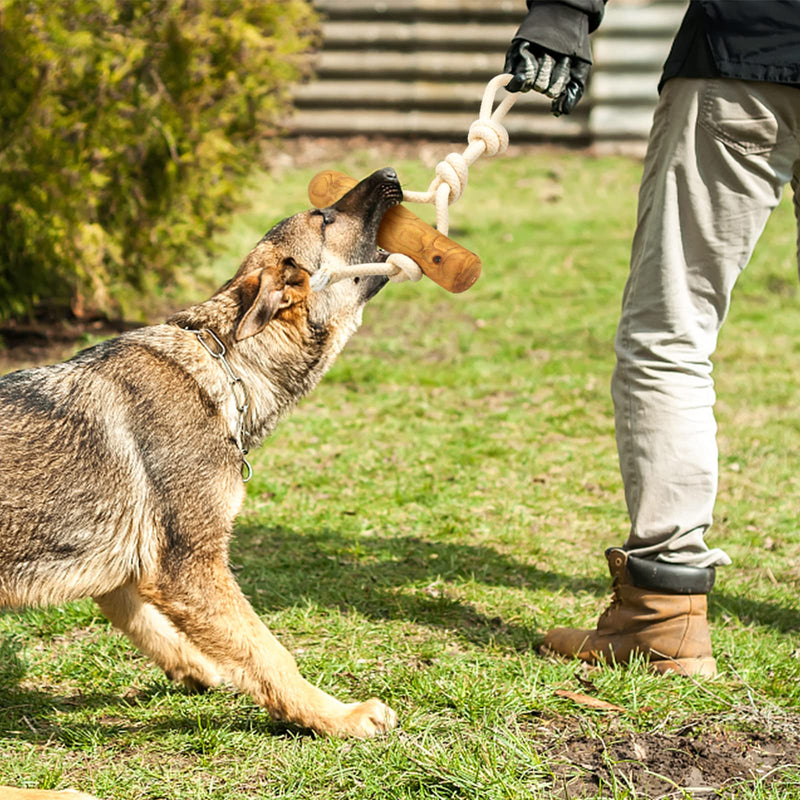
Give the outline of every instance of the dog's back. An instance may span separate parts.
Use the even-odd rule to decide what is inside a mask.
[[[108,591],[136,577],[158,558],[156,532],[175,523],[187,504],[171,502],[173,497],[189,490],[187,477],[202,481],[196,474],[198,464],[218,464],[226,462],[225,437],[220,435],[218,417],[191,377],[165,351],[163,325],[122,336],[85,351],[66,363],[11,373],[0,380],[0,606],[50,603]],[[202,493],[202,484],[193,483],[193,492]],[[215,428],[212,435],[203,435],[204,429]]]

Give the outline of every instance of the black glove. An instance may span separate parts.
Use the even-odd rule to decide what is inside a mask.
[[[579,58],[554,53],[541,46],[524,39],[514,39],[506,55],[504,72],[514,75],[505,88],[510,92],[526,92],[532,89],[540,92],[553,99],[551,107],[552,113],[556,116],[570,113],[583,95],[591,69],[591,63]]]

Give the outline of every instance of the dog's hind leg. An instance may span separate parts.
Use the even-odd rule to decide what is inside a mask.
[[[140,583],[139,589],[143,597],[161,610],[207,656],[217,663],[238,687],[249,694],[275,718],[295,723],[324,735],[368,737],[388,731],[396,725],[396,714],[375,698],[362,703],[342,703],[305,680],[300,674],[293,657],[277,640],[261,621],[243,595],[226,565],[220,561],[184,563],[182,569],[159,574],[154,584]]]
[[[125,633],[134,644],[164,670],[169,678],[181,682],[191,690],[200,691],[219,684],[221,680],[216,669],[163,614],[152,605],[144,601],[133,584],[127,584],[107,594],[94,597],[104,614],[115,626]]]

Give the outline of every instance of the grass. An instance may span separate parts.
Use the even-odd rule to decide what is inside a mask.
[[[494,798],[661,797],[800,798],[800,602],[796,382],[800,366],[794,222],[788,197],[776,211],[739,286],[715,359],[722,482],[709,544],[726,548],[735,565],[720,572],[709,605],[720,675],[713,683],[657,678],[637,662],[625,668],[588,669],[544,658],[536,651],[544,631],[557,624],[592,624],[608,599],[604,548],[624,541],[627,521],[617,465],[609,389],[614,329],[626,274],[640,165],[631,159],[537,150],[477,163],[463,199],[451,209],[452,235],[484,258],[483,277],[467,294],[451,296],[430,282],[389,286],[367,307],[364,326],[318,389],[252,458],[255,471],[231,555],[242,586],[265,621],[297,657],[304,675],[341,698],[379,696],[399,711],[402,729],[383,739],[361,742],[317,739],[273,722],[247,698],[224,689],[195,697],[172,685],[105,622],[90,601],[0,615],[0,783],[41,788],[75,786],[109,800],[241,800],[245,798]],[[337,167],[358,176],[391,163],[410,188],[426,188],[432,171],[414,158],[394,158],[373,149],[259,178],[248,210],[225,237],[222,257],[198,268],[198,279],[220,284],[272,222],[307,205],[304,188],[318,168]],[[657,780],[677,742],[725,754],[764,751],[761,773],[721,775],[714,793],[692,792],[676,771]],[[625,713],[590,709],[556,691],[580,692],[622,707]]]

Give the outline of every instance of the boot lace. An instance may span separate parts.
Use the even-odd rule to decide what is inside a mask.
[[[602,623],[605,619],[615,611],[622,603],[622,599],[620,589],[620,584],[618,579],[614,579],[612,587],[612,594],[610,598],[608,607],[601,613],[598,624]]]

